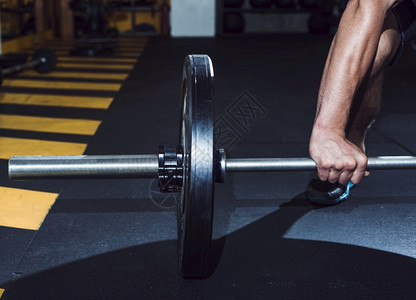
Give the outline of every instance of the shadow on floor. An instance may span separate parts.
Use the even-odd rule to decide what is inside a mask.
[[[213,265],[216,269],[209,278],[202,280],[184,280],[177,273],[176,254],[171,251],[174,240],[141,245],[99,255],[63,265],[21,278],[7,284],[4,299],[411,299],[416,293],[416,259],[362,247],[336,243],[282,238],[287,229],[299,218],[316,207],[311,206],[301,197],[297,197],[291,201],[282,205],[279,210],[241,229],[213,242]]]

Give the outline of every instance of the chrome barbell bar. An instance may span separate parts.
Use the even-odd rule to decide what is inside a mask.
[[[158,176],[158,154],[151,155],[96,155],[66,156],[29,156],[11,157],[9,161],[9,177],[14,180],[52,178],[153,178]],[[224,158],[222,165],[225,172],[264,172],[287,171],[311,171],[316,170],[316,164],[312,159],[308,158]],[[382,156],[368,158],[367,170],[373,170],[412,169],[416,169],[416,156]]]

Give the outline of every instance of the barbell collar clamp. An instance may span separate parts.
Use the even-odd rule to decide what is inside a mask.
[[[158,163],[158,171],[159,187],[161,192],[179,192],[182,187],[183,177],[183,151],[182,146],[159,146]]]

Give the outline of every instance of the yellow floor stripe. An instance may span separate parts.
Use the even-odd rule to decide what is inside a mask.
[[[127,58],[117,58],[105,57],[101,58],[91,57],[77,57],[71,56],[73,57],[59,57],[58,60],[60,62],[69,62],[78,61],[97,62],[105,62],[124,63],[134,63],[138,60],[137,59]]]
[[[138,44],[130,43],[123,43],[118,46],[116,46],[113,52],[115,52],[118,50],[123,49],[121,50],[127,49],[131,49],[135,50],[142,51],[146,48],[146,45],[142,43],[136,43]],[[69,52],[75,49],[76,45],[74,44],[71,45],[69,44],[65,45],[49,45],[45,46],[47,47],[54,50],[55,51],[67,51]],[[29,52],[31,53],[35,51],[38,47],[28,47],[22,50]],[[82,56],[80,55],[73,55],[76,56]],[[95,56],[98,57],[100,56]]]
[[[115,55],[118,57],[135,57],[137,58],[141,56],[141,55],[140,51],[139,53],[116,53]]]
[[[115,52],[120,51],[129,51],[138,52],[142,52],[144,51],[144,47],[140,45],[130,45],[132,46],[127,45],[123,45],[121,46],[116,48],[115,51]]]
[[[0,129],[24,130],[40,132],[45,132],[69,134],[90,135],[94,135],[100,124],[100,121],[79,119],[55,118],[11,115],[4,115],[0,114]]]
[[[136,57],[138,58],[142,54],[140,50],[139,52],[135,53],[120,53],[116,52],[111,56],[105,56],[109,58],[130,57]],[[58,56],[66,55],[70,55],[69,51],[61,50],[54,51],[56,52],[54,53]]]
[[[136,51],[138,50],[130,50],[124,49],[126,50],[118,50],[113,54],[116,55],[124,54],[135,55],[141,55],[143,51],[142,50]]]
[[[1,298],[5,290],[0,288],[0,298]]]
[[[145,47],[143,44],[133,45],[125,44],[127,45],[121,44],[123,45],[118,46],[117,45],[113,51],[113,53],[119,51],[126,51],[124,50],[131,51],[143,51]],[[74,49],[75,49],[75,45],[53,45],[51,46],[47,46],[47,48],[49,48],[56,52],[61,51],[67,51],[68,53]],[[38,49],[40,48],[38,47],[26,47],[22,50],[26,52],[32,53]],[[73,56],[80,57],[84,57],[82,56],[75,55]],[[100,56],[96,56],[97,58]]]
[[[83,69],[87,68],[94,69],[112,69],[125,70],[129,70],[133,69],[134,65],[118,65],[102,64],[98,63],[94,64],[88,63],[82,64],[84,63],[58,63],[56,68],[79,68]]]
[[[16,138],[0,137],[0,159],[8,159],[12,156],[44,155],[82,155],[87,147],[87,144],[64,142],[48,141],[44,140],[24,139]]]
[[[94,79],[100,79],[119,80],[123,80],[128,77],[128,73],[118,74],[120,73],[97,73],[75,72],[64,72],[54,71],[50,73],[44,74],[42,72],[42,74],[32,70],[28,70],[18,74],[17,76],[27,76],[46,77],[67,78],[71,78]]]
[[[43,88],[54,89],[66,89],[89,90],[114,91],[119,91],[121,84],[97,83],[72,82],[45,81],[18,79],[4,79],[2,86],[13,87]]]
[[[1,226],[32,230],[38,230],[43,222],[51,207],[54,203],[59,194],[11,188],[4,187],[0,187],[0,203],[1,207],[0,214],[0,226]],[[4,290],[0,292],[2,294]]]
[[[4,94],[0,94],[0,104],[6,104],[29,105],[47,106],[68,107],[84,108],[101,109],[108,109],[113,99],[113,98],[90,97],[80,96],[47,95],[16,94],[10,93],[6,93]]]
[[[126,36],[120,35],[117,39],[118,44],[124,45],[122,44],[127,43],[147,44],[149,37],[143,36]],[[43,44],[48,45],[64,45],[68,44],[75,45],[76,43],[76,39],[74,38],[54,38],[52,39],[47,39],[43,40]]]

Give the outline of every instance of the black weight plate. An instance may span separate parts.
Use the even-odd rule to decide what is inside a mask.
[[[34,61],[40,60],[40,63],[34,67],[35,70],[40,73],[48,73],[55,69],[57,63],[57,59],[56,55],[54,51],[48,48],[40,48],[35,51],[33,55],[31,60]]]
[[[179,265],[182,276],[188,278],[198,278],[207,276],[209,265],[209,254],[212,235],[214,190],[213,153],[213,113],[214,91],[214,77],[212,64],[210,58],[206,55],[191,55],[186,57],[183,71],[180,134],[179,144],[183,147],[184,155],[184,162],[183,185],[178,203],[178,229],[179,251]]]

